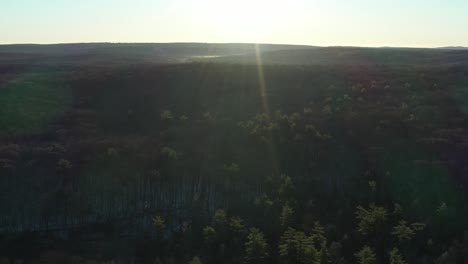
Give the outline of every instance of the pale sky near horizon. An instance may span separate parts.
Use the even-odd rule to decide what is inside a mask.
[[[419,47],[468,46],[468,0],[261,0],[240,0],[234,1],[212,0],[175,0],[169,1],[147,0],[0,0],[0,44],[25,43],[123,42],[242,42],[300,44],[324,46],[394,46]]]

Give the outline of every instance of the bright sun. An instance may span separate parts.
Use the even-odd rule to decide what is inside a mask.
[[[212,12],[209,16],[211,21],[213,22],[220,32],[228,38],[236,39],[240,36],[247,37],[252,40],[259,39],[268,35],[273,34],[276,25],[281,22],[285,14],[283,9],[285,6],[285,1],[267,0],[240,0],[227,2],[223,1],[209,0],[211,1],[203,1],[203,7],[205,12]]]

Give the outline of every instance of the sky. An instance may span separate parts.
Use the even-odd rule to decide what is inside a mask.
[[[468,0],[462,0],[235,0],[229,1],[217,0],[58,0],[0,0],[0,44],[25,43],[127,42],[205,42],[228,43],[232,42],[298,44],[325,46],[376,46],[423,47],[468,46]]]

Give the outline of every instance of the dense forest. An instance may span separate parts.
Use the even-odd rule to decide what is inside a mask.
[[[326,48],[264,45],[255,53],[252,46],[186,44],[182,46],[168,44],[140,46],[89,44],[53,46],[0,46],[0,254],[0,263],[168,263],[215,264],[220,263],[339,264],[466,263],[468,256],[468,209],[466,205],[468,180],[468,51],[440,50]],[[306,61],[318,54],[321,59]]]

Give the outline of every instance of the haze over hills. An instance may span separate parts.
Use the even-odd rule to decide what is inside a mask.
[[[159,63],[209,62],[243,63],[252,64],[257,63],[257,49],[255,44],[232,43],[224,44],[196,43],[77,43],[73,44],[60,44],[42,45],[30,44],[0,45],[0,62],[18,64],[25,63],[32,64],[36,63],[63,64],[86,64],[99,62],[106,63]],[[418,64],[468,64],[468,49],[461,47],[451,47],[431,49],[424,48],[396,48],[324,47],[297,45],[259,44],[258,50],[261,54],[260,58],[264,64],[296,64],[300,65],[313,64]]]
[[[427,49],[401,48],[369,48],[347,47],[324,47],[313,49],[276,50],[270,51],[263,51],[261,55],[262,63],[269,64],[356,64],[361,65],[380,64],[451,64],[468,63],[468,50],[449,50]],[[256,58],[247,53],[243,55],[220,58],[213,59],[221,62],[244,63],[256,63]]]
[[[446,47],[441,47],[438,49],[449,49],[454,50],[458,50],[462,49],[460,50],[468,49],[468,47],[460,46],[448,46]]]

